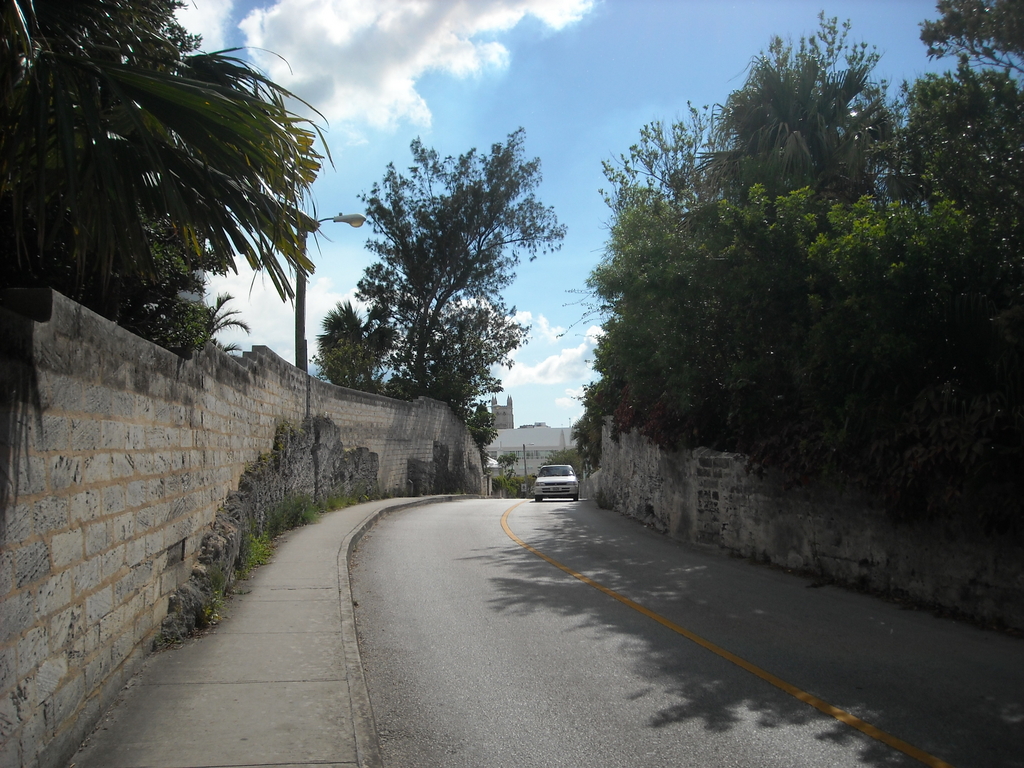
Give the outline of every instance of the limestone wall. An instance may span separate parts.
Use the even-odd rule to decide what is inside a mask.
[[[785,490],[779,478],[770,472],[761,477],[746,472],[746,456],[703,450],[665,452],[634,432],[613,441],[605,428],[601,468],[583,492],[613,508],[684,541],[717,547],[732,553],[949,609],[985,621],[997,621],[1024,630],[1024,546],[986,535],[968,523],[894,524],[867,495],[817,486]]]
[[[300,426],[308,413],[330,419],[345,447],[363,447],[377,455],[379,488],[391,494],[480,492],[482,477],[478,453],[465,428],[443,404],[423,399],[412,404],[348,390],[311,379],[263,347],[236,358],[211,347],[187,360],[138,338],[58,294],[45,293],[34,308],[42,322],[0,308],[0,766],[59,766],[66,760],[139,663],[167,611],[168,597],[189,578],[204,533],[209,531],[218,508],[236,487],[247,465],[272,448],[275,432],[282,421]],[[322,473],[315,469],[307,473],[311,484]]]

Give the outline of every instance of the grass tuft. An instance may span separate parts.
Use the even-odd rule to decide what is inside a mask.
[[[247,579],[252,570],[269,562],[274,551],[274,539],[283,533],[294,528],[319,522],[323,513],[364,502],[380,496],[362,485],[347,493],[342,491],[330,494],[318,502],[307,494],[291,496],[272,507],[266,515],[263,534],[245,533],[236,571],[238,579]]]

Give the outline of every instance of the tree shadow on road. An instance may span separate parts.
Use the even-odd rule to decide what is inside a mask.
[[[789,590],[803,590],[808,584],[759,567],[678,544],[609,512],[576,504],[547,505],[540,516],[532,505],[512,513],[509,523],[515,533],[530,545],[563,564],[658,613],[671,613],[672,620],[699,634],[708,632],[710,642],[729,642],[728,650],[791,682],[827,680],[824,690],[811,690],[813,694],[900,738],[957,766],[1024,766],[1024,761],[1011,746],[1020,739],[1021,727],[993,722],[990,734],[972,732],[974,725],[961,721],[963,702],[920,702],[925,714],[892,703],[900,698],[872,695],[885,683],[885,663],[876,680],[865,682],[866,693],[846,668],[832,669],[833,659],[858,650],[844,647],[841,627],[806,639],[811,646],[803,659],[776,658],[777,640],[767,641],[769,631],[779,634],[783,644],[804,634],[799,615],[788,618],[779,606],[760,607],[759,597],[728,592],[721,569],[747,568],[753,580],[790,579]],[[494,612],[513,615],[547,611],[573,619],[575,629],[620,642],[632,660],[632,672],[650,683],[629,698],[669,695],[676,703],[654,709],[647,724],[654,730],[699,721],[708,732],[723,733],[753,724],[760,733],[775,731],[783,739],[791,726],[810,727],[819,741],[838,745],[862,764],[872,766],[915,766],[919,761],[828,716],[638,612],[571,577],[526,550],[517,546],[479,553],[475,556],[492,560],[502,574],[491,579],[498,596],[489,603]],[[807,599],[824,604],[820,590],[811,591]],[[638,574],[661,574],[654,585]],[[636,546],[636,536],[650,536],[641,549]],[[880,615],[888,619],[891,606],[880,606]],[[901,685],[899,680],[889,680],[890,689]],[[871,649],[860,648],[861,660]],[[731,607],[722,613],[722,600]]]

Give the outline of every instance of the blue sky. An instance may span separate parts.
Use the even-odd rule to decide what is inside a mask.
[[[521,265],[505,297],[531,327],[530,341],[516,353],[513,368],[498,373],[506,385],[498,400],[513,397],[517,425],[538,422],[567,427],[583,413],[577,395],[594,376],[589,365],[601,318],[586,315],[585,279],[602,257],[609,215],[599,190],[605,185],[600,164],[628,151],[646,122],[681,118],[688,104],[715,106],[743,84],[747,64],[776,34],[796,40],[816,30],[818,12],[852,21],[851,39],[875,45],[883,56],[876,74],[894,84],[952,66],[948,61],[930,62],[919,38],[919,22],[937,16],[933,0],[723,2],[664,0],[190,0],[180,19],[191,31],[203,34],[205,50],[246,45],[246,55],[278,81],[315,106],[326,117],[326,137],[333,159],[315,183],[313,201],[318,217],[360,211],[358,195],[382,178],[389,161],[401,169],[410,160],[409,143],[417,137],[444,155],[458,155],[473,147],[487,148],[521,126],[526,130],[526,155],[541,158],[544,180],[538,195],[569,229],[561,250]],[[338,302],[353,297],[355,285],[373,258],[364,246],[372,230],[325,223],[309,287],[307,337],[313,342],[324,314]],[[260,276],[245,271],[211,281],[210,294],[229,290],[253,331],[250,336],[221,336],[242,345],[266,344],[287,360],[294,359],[294,312]]]

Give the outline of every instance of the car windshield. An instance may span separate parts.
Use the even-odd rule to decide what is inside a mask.
[[[575,475],[571,466],[543,466],[539,472],[538,477],[567,476]]]

